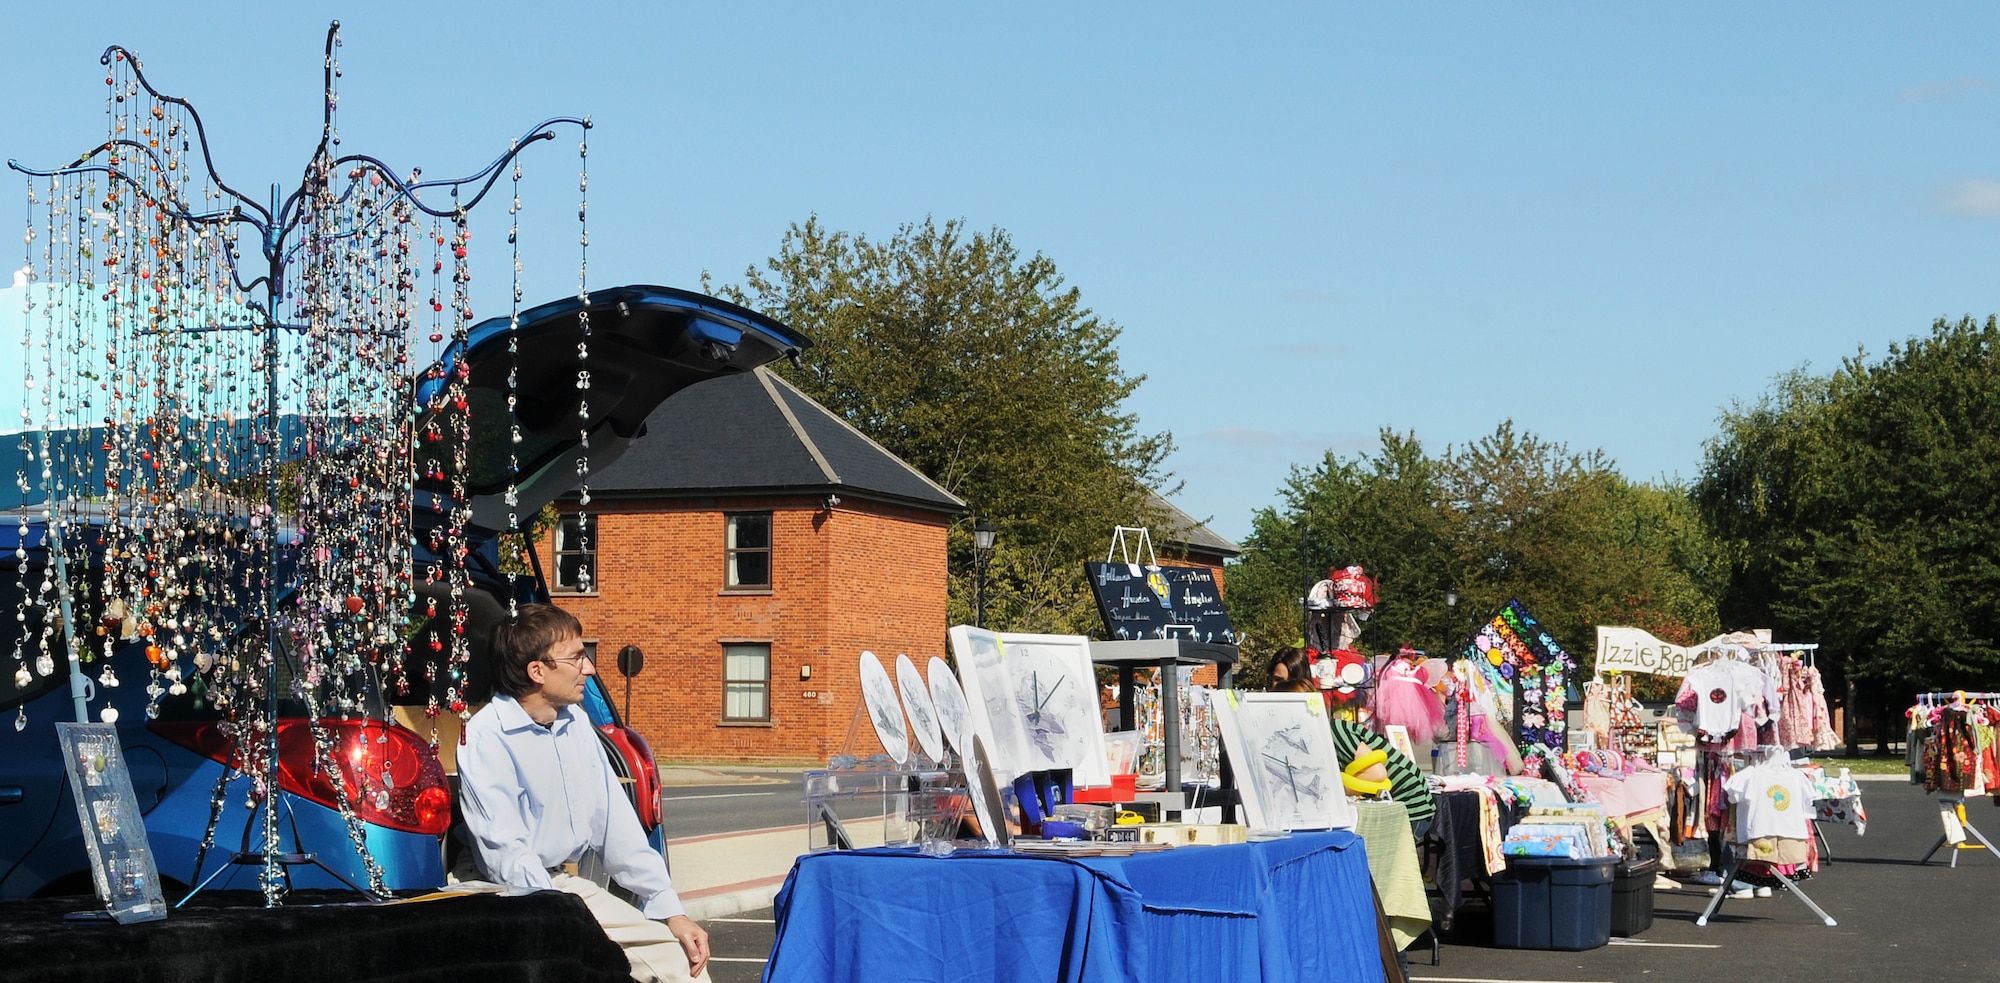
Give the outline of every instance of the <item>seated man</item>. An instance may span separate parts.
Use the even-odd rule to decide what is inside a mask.
[[[637,980],[684,980],[701,974],[709,957],[708,934],[685,914],[660,853],[649,845],[636,814],[610,768],[594,727],[580,706],[595,666],[585,653],[579,621],[551,605],[528,605],[493,630],[490,659],[498,694],[467,723],[457,755],[461,808],[479,878],[514,887],[562,890],[582,897],[610,939],[624,947]],[[601,861],[603,871],[642,901],[637,910],[576,871]]]

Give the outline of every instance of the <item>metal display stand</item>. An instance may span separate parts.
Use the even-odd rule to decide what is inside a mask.
[[[1120,717],[1128,723],[1134,719],[1136,670],[1149,667],[1161,669],[1162,733],[1166,790],[1177,794],[1181,789],[1179,688],[1173,684],[1171,668],[1178,666],[1216,665],[1218,673],[1218,688],[1230,689],[1239,653],[1237,646],[1175,638],[1089,642],[1092,663],[1117,669]],[[1225,757],[1221,772],[1223,789],[1235,788],[1234,775]],[[1233,821],[1234,804],[1224,803],[1225,821]]]
[[[1945,832],[1918,863],[1927,864],[1935,853],[1950,846],[1950,866],[1955,869],[1960,851],[1985,849],[1992,856],[2000,857],[2000,850],[1966,818],[1964,797],[1941,795],[1938,799]],[[1978,840],[1978,845],[1966,843],[1966,833]]]
[[[1739,856],[1732,856],[1716,893],[1703,913],[1695,921],[1696,926],[1705,927],[1729,896],[1729,890],[1745,861]],[[1795,881],[1773,868],[1770,873],[1780,881],[1781,889],[1791,893],[1810,909],[1829,927],[1837,926],[1836,920],[1822,909],[1807,895],[1801,890]]]
[[[839,753],[831,757],[828,767],[804,772],[804,805],[809,851],[856,849],[855,831],[872,826],[880,831],[881,846],[909,846],[951,839],[964,810],[956,806],[967,793],[963,781],[955,781],[949,751],[944,762],[936,762],[914,748],[901,764],[882,752],[863,754],[864,749],[880,746],[867,729],[866,705],[858,702]]]

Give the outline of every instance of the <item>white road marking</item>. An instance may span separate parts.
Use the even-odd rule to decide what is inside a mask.
[[[727,957],[711,956],[709,962],[736,963],[767,963],[767,959],[761,958]]]
[[[1540,980],[1522,980],[1491,978],[1433,977],[1410,976],[1409,980],[1413,983],[1612,983],[1612,981],[1562,981]]]
[[[1653,942],[1647,941],[1612,939],[1608,944],[1618,946],[1667,947],[1701,949],[1717,949],[1723,947],[1717,944],[1677,943]]]
[[[735,797],[766,796],[775,795],[776,792],[765,792],[729,793],[702,795],[678,796],[664,797],[664,801],[678,801]]]
[[[703,921],[708,922],[754,924],[775,924],[775,919],[735,918],[710,918]]]

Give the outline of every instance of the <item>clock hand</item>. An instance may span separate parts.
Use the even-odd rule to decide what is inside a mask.
[[[1058,679],[1058,682],[1051,689],[1049,694],[1041,699],[1037,704],[1037,710],[1041,709],[1048,699],[1052,697],[1060,689],[1061,684],[1069,678],[1065,676]]]

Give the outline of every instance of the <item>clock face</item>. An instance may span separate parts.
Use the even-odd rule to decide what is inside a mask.
[[[907,654],[897,656],[896,679],[904,709],[911,724],[911,729],[925,755],[934,761],[941,761],[944,755],[942,736],[930,692],[923,677]]]
[[[948,664],[941,657],[932,657],[928,666],[928,677],[931,695],[942,734],[957,751],[963,760],[971,755],[974,730],[970,709],[963,690]]]
[[[1014,710],[1023,723],[1031,754],[1040,759],[1040,768],[1067,768],[1080,760],[1083,742],[1082,712],[1096,712],[1083,701],[1087,695],[1085,684],[1076,679],[1074,667],[1065,659],[1033,651],[1021,652],[1022,662],[1013,668],[1013,692]]]
[[[876,732],[890,758],[900,765],[907,760],[909,753],[909,738],[896,690],[878,657],[873,652],[863,651],[860,660],[860,674],[863,698],[870,718]]]
[[[1003,784],[1025,773],[1069,769],[1079,788],[1110,784],[1096,678],[1087,639],[1080,636],[997,633],[962,625],[951,628],[951,641],[972,722],[994,772]]]

